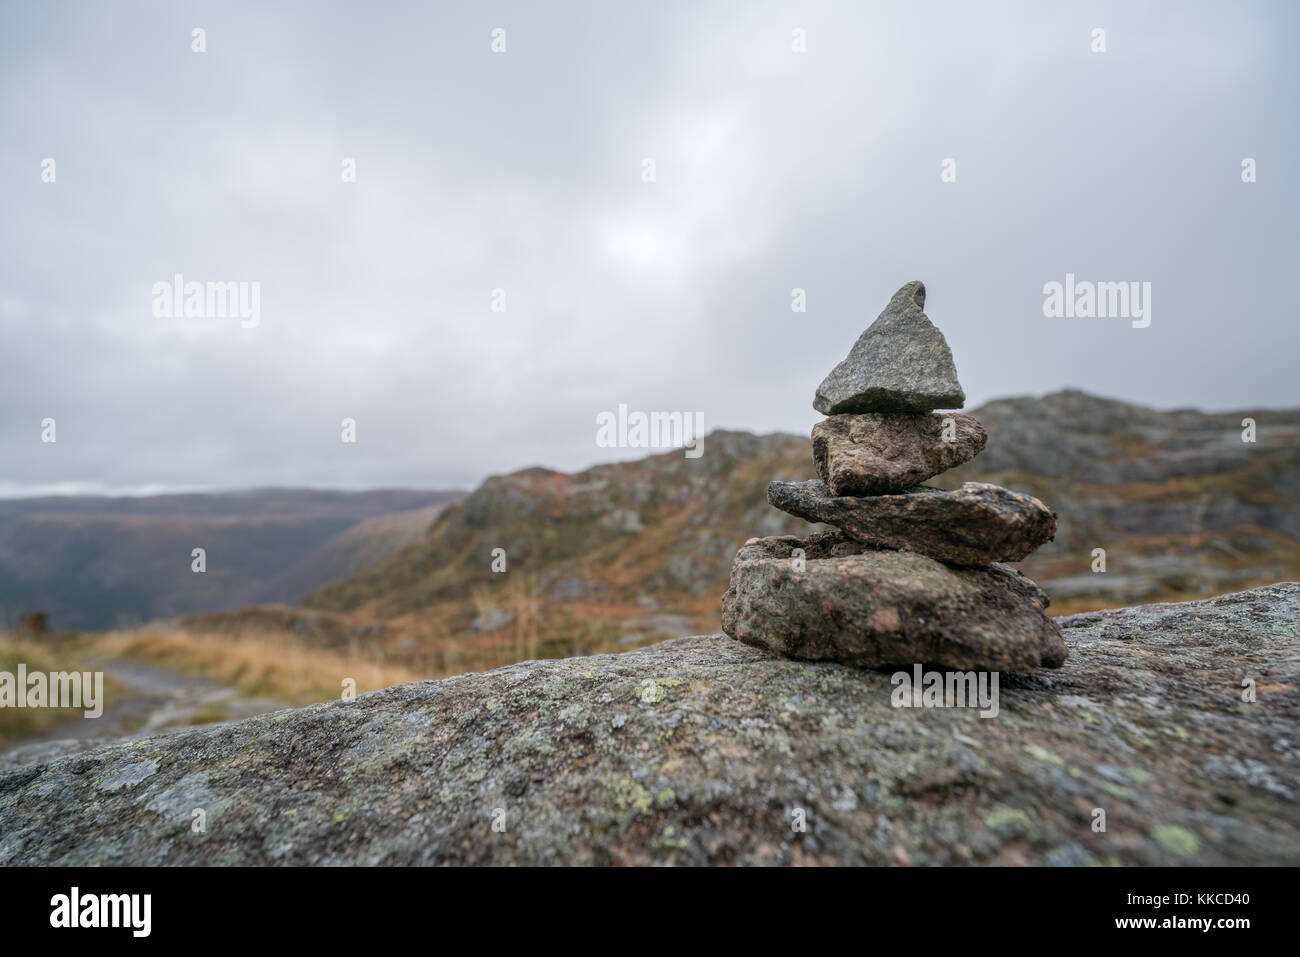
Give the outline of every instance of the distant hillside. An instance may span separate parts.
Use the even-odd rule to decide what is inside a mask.
[[[1030,491],[1047,501],[1059,514],[1057,537],[1020,566],[1048,589],[1058,611],[1119,606],[1140,601],[1187,599],[1300,576],[1300,410],[1203,413],[1192,410],[1159,411],[1067,390],[1044,397],[998,400],[974,411],[991,435],[984,454],[944,477],[944,485],[980,479]],[[1092,572],[1094,548],[1106,550],[1106,573]],[[1249,416],[1256,424],[1256,442],[1244,443],[1242,421]]]
[[[640,644],[659,637],[717,630],[719,603],[735,548],[750,536],[807,532],[810,527],[767,506],[764,491],[769,480],[813,477],[808,438],[718,431],[706,438],[703,458],[687,460],[679,450],[570,475],[537,468],[489,479],[468,498],[442,513],[427,537],[353,576],[309,594],[299,612],[278,611],[263,622],[296,618],[295,628],[328,644],[365,638],[442,673],[541,655],[573,654]],[[1007,398],[973,410],[991,434],[985,453],[945,478],[945,484],[984,479],[1037,494],[1060,513],[1058,538],[1021,565],[1053,595],[1055,613],[1152,600],[1188,598],[1300,576],[1300,411],[1162,412],[1070,391],[1039,398]],[[1249,415],[1258,423],[1257,443],[1243,443],[1241,421]],[[505,548],[509,571],[492,573],[490,553]],[[1092,573],[1094,548],[1106,549],[1106,573]]]
[[[268,489],[229,493],[171,495],[140,498],[76,497],[0,500],[0,625],[26,611],[48,611],[52,628],[64,630],[101,629],[159,617],[216,610],[269,601],[293,602],[320,585],[349,574],[422,536],[441,504],[461,497],[463,493],[404,490],[341,492],[295,489]],[[207,550],[207,572],[191,572],[191,551],[197,546]]]
[[[380,515],[362,520],[333,536],[257,590],[257,602],[296,604],[308,594],[326,584],[344,579],[403,548],[421,541],[428,533],[434,521],[447,505],[443,503]]]
[[[791,533],[809,526],[766,505],[764,489],[774,474],[793,476],[811,468],[809,442],[795,436],[716,432],[707,437],[704,456],[690,460],[679,450],[636,461],[598,466],[573,475],[537,468],[490,478],[464,501],[447,509],[426,538],[351,577],[308,596],[303,606],[316,612],[346,612],[365,620],[390,623],[387,633],[414,647],[440,647],[459,636],[476,645],[502,645],[504,657],[529,653],[556,654],[688,633],[716,620],[719,600],[736,546],[750,535]],[[501,575],[491,570],[492,551],[504,548],[508,570]],[[564,647],[547,645],[563,634]]]

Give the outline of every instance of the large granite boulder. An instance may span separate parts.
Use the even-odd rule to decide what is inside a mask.
[[[0,864],[835,864],[1300,865],[1300,751],[1295,744],[1300,708],[1300,586],[1292,582],[1194,603],[1145,606],[1057,619],[1072,652],[1061,669],[1002,679],[999,715],[987,719],[971,708],[894,708],[892,675],[832,664],[786,660],[720,635],[681,638],[624,654],[522,663],[490,672],[404,685],[342,701],[61,755],[57,746],[0,759]],[[193,830],[195,808],[206,810],[205,831]]]

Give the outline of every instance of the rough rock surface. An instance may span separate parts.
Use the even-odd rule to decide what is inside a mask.
[[[924,313],[925,286],[914,280],[901,288],[878,317],[857,339],[846,358],[834,367],[815,392],[814,409],[824,414],[900,411],[929,412],[935,409],[960,408],[966,401],[946,339]]]
[[[984,448],[988,436],[978,421],[969,415],[954,413],[947,415],[904,413],[864,413],[832,416],[815,425],[812,432],[813,454],[818,474],[836,496],[870,496],[904,491],[970,460]],[[945,440],[945,422],[950,418],[952,423],[952,440]]]
[[[733,565],[729,587],[723,598],[723,630],[734,639],[794,658],[837,661],[859,667],[909,666],[919,663],[959,670],[1027,671],[1040,666],[1059,668],[1068,654],[1055,623],[1044,613],[1049,599],[1032,581],[1005,565],[957,570],[920,554],[902,551],[872,551],[836,531],[801,539],[791,536],[758,539],[741,548]],[[803,549],[802,561],[793,560],[792,551]]]
[[[1037,498],[985,483],[966,483],[952,491],[921,486],[899,494],[860,498],[834,495],[823,481],[813,480],[801,482],[771,482],[766,495],[772,506],[811,522],[831,525],[863,543],[879,547],[914,551],[953,565],[979,566],[1020,560],[1055,535],[1055,513]]]
[[[778,658],[720,635],[677,639],[619,655],[524,663],[482,674],[405,685],[341,701],[62,756],[0,762],[0,862],[11,864],[713,863],[718,864],[1300,864],[1300,693],[1300,586],[1292,582],[1194,603],[1144,606],[1059,619],[1072,652],[1063,669],[1001,680],[999,716],[985,719],[972,709],[894,709],[890,674]],[[205,833],[190,830],[194,807],[208,810]],[[806,812],[807,832],[791,830],[794,809]],[[1255,681],[1256,701],[1242,701],[1242,680]],[[505,810],[505,832],[492,831],[494,808]],[[1106,831],[1091,828],[1097,808],[1106,811]]]

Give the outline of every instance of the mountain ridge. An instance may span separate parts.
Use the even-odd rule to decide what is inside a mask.
[[[299,613],[349,623],[375,623],[382,644],[456,649],[442,664],[450,670],[468,654],[477,667],[516,661],[522,647],[555,655],[609,651],[687,630],[704,633],[717,627],[719,602],[735,551],[748,537],[809,534],[817,528],[766,506],[765,489],[771,479],[797,481],[813,477],[810,439],[786,433],[762,436],[717,430],[706,437],[701,459],[686,459],[678,449],[638,460],[600,464],[573,474],[536,467],[490,478],[436,521],[427,537],[354,575],[308,594]],[[1052,595],[1056,614],[1158,599],[1176,600],[1300,576],[1300,410],[1257,414],[1257,442],[1241,442],[1243,413],[1161,412],[1066,389],[1040,398],[997,400],[970,411],[990,432],[985,452],[929,484],[952,488],[966,481],[994,482],[1050,502],[1059,518],[1057,538],[1018,565]],[[490,567],[493,548],[505,548],[509,571],[494,575]],[[1106,549],[1106,572],[1094,572],[1096,548]]]
[[[712,631],[734,549],[751,536],[807,534],[816,528],[766,506],[765,487],[773,479],[796,481],[814,476],[808,437],[717,429],[705,437],[703,457],[687,460],[680,450],[598,464],[571,474],[539,465],[488,478],[472,493],[285,491],[214,493],[205,500],[179,494],[120,502],[128,512],[199,513],[148,547],[148,515],[96,516],[97,501],[63,500],[64,510],[76,517],[14,522],[15,501],[0,501],[0,606],[11,615],[52,603],[55,628],[106,627],[141,619],[184,616],[185,627],[221,631],[256,623],[286,627],[327,643],[376,634],[387,653],[432,656],[441,673],[467,662],[490,667],[532,652],[557,655],[616,649],[687,631]],[[1300,411],[1159,411],[1070,389],[1042,396],[998,399],[971,410],[991,435],[983,454],[929,484],[950,488],[964,481],[989,481],[1036,495],[1059,512],[1059,534],[1021,567],[1048,590],[1059,613],[1160,598],[1193,597],[1300,575]],[[70,591],[132,616],[88,621],[61,615],[56,599]],[[206,577],[189,573],[190,549],[215,534]],[[41,571],[61,580],[63,591],[32,589],[29,580]],[[423,522],[430,495],[462,500]],[[338,504],[350,496],[370,496],[378,503],[343,514]],[[295,493],[302,497],[295,522],[277,524]],[[1243,417],[1256,419],[1256,443],[1241,442]],[[494,548],[505,548],[508,573],[491,572]],[[1106,548],[1107,572],[1092,572],[1095,548]],[[257,520],[225,521],[236,505]],[[88,542],[75,535],[77,522],[92,530]],[[203,604],[184,600],[198,586]],[[249,557],[232,561],[231,544]]]
[[[269,601],[293,601],[329,580],[319,576],[340,568],[342,577],[358,566],[326,561],[331,540],[352,530],[353,537],[366,537],[355,527],[368,520],[454,500],[464,493],[393,489],[357,493],[328,490],[273,488],[256,490],[135,497],[61,496],[0,500],[0,627],[23,611],[46,611],[55,629],[84,630],[112,627],[150,619]],[[204,547],[208,570],[198,575],[191,570],[193,548]],[[391,547],[378,546],[378,558],[410,538],[390,535]]]

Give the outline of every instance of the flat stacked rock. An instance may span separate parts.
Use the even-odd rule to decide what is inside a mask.
[[[837,414],[816,425],[812,433],[814,461],[818,474],[835,496],[869,496],[908,488],[969,461],[984,448],[988,436],[981,424],[970,415],[956,414],[949,417],[911,413]],[[943,438],[946,421],[951,423],[952,439]]]
[[[873,550],[836,530],[802,539],[790,536],[757,539],[741,548],[732,569],[732,583],[724,603],[723,630],[731,637],[794,658],[837,661],[863,668],[930,662],[961,670],[1024,671],[1038,666],[1061,667],[1068,654],[1055,624],[1043,613],[1049,599],[1030,579],[1004,565],[993,564],[985,568],[955,568],[915,552]],[[805,551],[802,563],[792,560],[795,548]]]
[[[772,506],[811,522],[833,525],[858,540],[879,547],[914,551],[957,566],[978,566],[1021,560],[1055,535],[1056,515],[1038,499],[991,484],[966,482],[953,492],[921,485],[891,494],[865,497],[834,496],[826,484],[816,480],[796,483],[775,481],[769,484],[766,497]]]
[[[966,483],[952,492],[919,484],[975,457],[988,439],[978,420],[960,413],[935,414],[935,409],[961,407],[965,399],[946,340],[924,313],[925,289],[919,281],[905,285],[817,389],[813,407],[829,416],[813,428],[814,463],[820,480],[770,483],[767,494],[771,505],[811,522],[833,525],[836,531],[799,539],[790,536],[751,540],[737,554],[723,603],[723,630],[734,639],[792,657],[838,661],[860,667],[935,665],[964,670],[1020,671],[1062,665],[1068,653],[1058,630],[1045,612],[1049,598],[1021,572],[998,563],[1021,560],[1056,534],[1056,513],[1034,497],[985,483]]]

